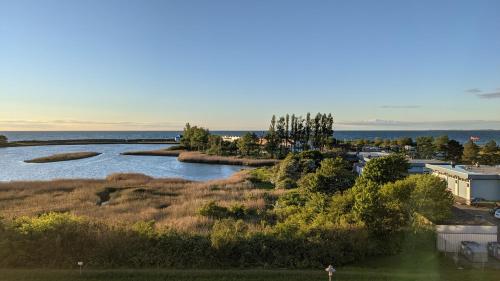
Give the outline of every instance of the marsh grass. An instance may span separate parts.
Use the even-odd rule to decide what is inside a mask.
[[[175,178],[161,179],[156,179],[140,174],[113,174],[102,180],[79,179],[67,180],[39,181],[25,181],[0,183],[0,212],[6,219],[24,216],[35,216],[50,212],[69,212],[76,215],[88,217],[94,220],[116,225],[129,225],[136,222],[154,220],[157,227],[173,229],[198,233],[207,233],[213,224],[213,220],[198,214],[199,208],[209,202],[214,201],[223,206],[229,207],[237,204],[263,211],[266,207],[268,198],[276,197],[280,191],[257,189],[249,179],[248,171],[244,170],[227,179],[198,182]],[[109,200],[104,204],[100,204],[100,194],[108,190]]]
[[[75,152],[71,153],[66,153],[56,154],[44,157],[36,158],[28,160],[23,161],[29,163],[45,163],[54,162],[65,161],[81,159],[93,157],[101,154],[102,153],[92,152]]]
[[[279,162],[279,160],[273,159],[265,159],[243,158],[235,156],[224,156],[210,155],[203,153],[195,151],[181,152],[177,159],[182,162],[203,163],[217,164],[234,165],[251,166],[255,167],[266,166],[272,166]]]

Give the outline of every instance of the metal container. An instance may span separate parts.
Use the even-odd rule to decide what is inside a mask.
[[[500,260],[500,243],[498,242],[488,242],[487,247],[489,256],[493,257],[499,260]]]
[[[461,243],[460,254],[464,256],[465,258],[471,262],[476,263],[484,263],[488,261],[488,251],[486,246],[472,241],[462,241]]]

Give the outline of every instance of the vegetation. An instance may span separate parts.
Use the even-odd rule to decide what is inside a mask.
[[[132,151],[120,153],[123,155],[127,155],[144,156],[171,156],[176,157],[180,155],[184,150],[161,149],[160,149],[159,150],[145,151]]]
[[[203,152],[211,155],[226,156],[239,156],[257,158],[283,158],[290,152],[305,151],[311,149],[323,151],[327,148],[332,148],[334,143],[333,134],[333,118],[331,114],[324,114],[318,113],[313,119],[308,112],[305,119],[300,116],[286,114],[278,119],[274,116],[272,117],[271,124],[267,133],[262,137],[257,136],[255,133],[247,132],[236,141],[224,141],[222,137],[210,134],[209,130],[203,127],[191,126],[188,122],[184,129],[181,144],[188,150],[193,150]]]
[[[220,164],[231,165],[254,166],[252,167],[267,166],[271,166],[277,163],[279,160],[271,159],[263,159],[247,158],[243,158],[235,156],[224,156],[210,155],[195,151],[188,152],[181,152],[178,157],[178,160],[182,162],[201,163]]]
[[[50,156],[31,159],[30,160],[26,160],[23,162],[30,163],[43,163],[56,162],[74,160],[88,158],[96,156],[101,154],[102,153],[92,152],[75,152],[73,153],[69,153],[55,154]]]
[[[404,235],[413,225],[416,214],[421,213],[435,220],[446,219],[452,201],[442,181],[430,175],[406,177],[395,166],[404,167],[406,163],[397,155],[373,160],[365,168],[365,174],[355,180],[349,165],[339,155],[312,150],[288,155],[276,168],[260,168],[255,171],[242,171],[229,179],[221,181],[198,182],[170,179],[154,179],[141,175],[113,175],[104,180],[0,183],[0,210],[5,217],[0,226],[0,267],[35,266],[68,268],[74,266],[75,260],[84,260],[89,267],[232,267],[236,266],[253,267],[320,268],[329,263],[340,265],[357,262],[369,257],[397,253],[402,246]],[[297,182],[295,186],[286,186],[289,190],[279,189],[282,182],[289,184]],[[275,181],[276,189],[268,188]]]
[[[368,180],[378,184],[382,184],[395,181],[403,178],[407,175],[409,166],[408,162],[405,156],[400,154],[394,154],[384,157],[376,158],[369,161],[364,168],[363,173],[363,177]]]
[[[0,147],[5,146],[8,144],[8,138],[6,136],[2,135],[0,135]]]
[[[463,152],[462,161],[467,164],[474,164],[478,162],[479,158],[479,148],[473,141],[469,140],[468,142],[464,144],[464,148]]]

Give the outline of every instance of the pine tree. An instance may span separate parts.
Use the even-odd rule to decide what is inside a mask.
[[[467,164],[473,164],[477,163],[479,154],[479,148],[473,141],[469,140],[468,142],[464,144],[464,148],[463,152],[462,161]]]

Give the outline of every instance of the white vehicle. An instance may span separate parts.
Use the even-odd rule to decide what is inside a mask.
[[[497,209],[494,214],[494,217],[498,219],[500,219],[500,209]]]

